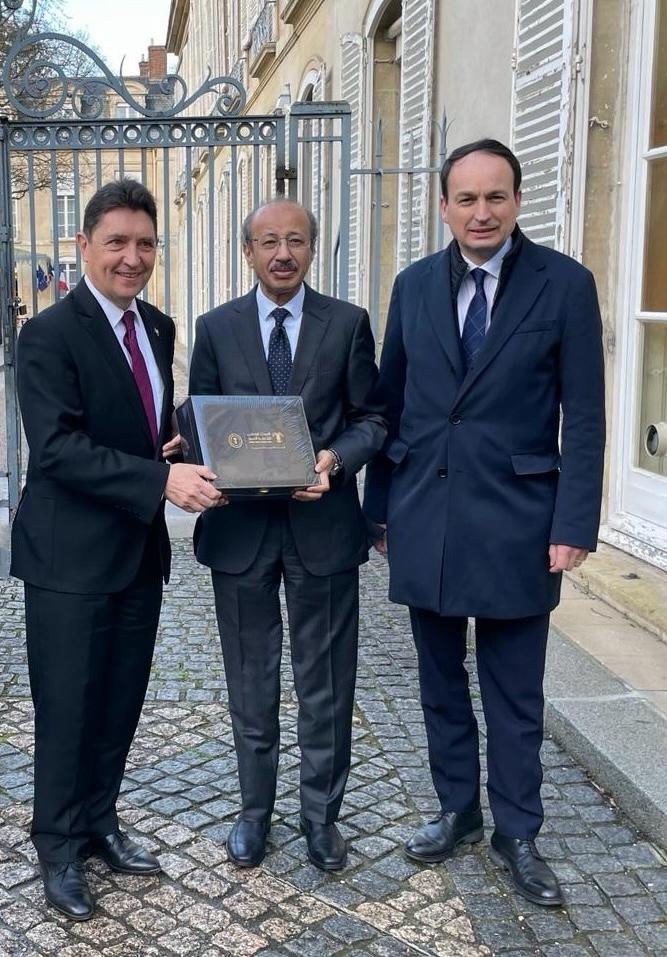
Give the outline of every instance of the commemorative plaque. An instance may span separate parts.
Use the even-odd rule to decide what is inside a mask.
[[[295,490],[319,483],[319,475],[314,471],[315,457],[301,396],[233,396],[193,395],[176,409],[185,462],[209,466],[218,475],[214,485],[231,497],[288,497]]]

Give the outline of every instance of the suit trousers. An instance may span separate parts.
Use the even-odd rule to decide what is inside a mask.
[[[487,736],[487,791],[496,829],[505,836],[531,840],[539,831],[544,818],[540,794],[542,771],[539,754],[543,738],[543,685],[549,618],[547,614],[519,619],[475,619],[477,668]],[[467,618],[444,617],[428,611],[410,608],[411,622],[418,655],[421,698],[427,736],[432,779],[443,811],[465,811],[478,807],[480,798],[480,770],[478,728],[470,697],[468,675],[464,664],[467,652]]]
[[[72,861],[84,855],[90,835],[103,836],[117,829],[118,821],[115,808],[127,757],[138,722],[148,683],[162,599],[162,581],[156,556],[144,561],[135,582],[118,594],[69,594],[25,585],[26,630],[30,684],[35,711],[35,767],[34,808],[31,836],[41,860]]]
[[[318,823],[331,823],[337,819],[350,767],[352,711],[356,675],[358,631],[358,567],[330,576],[313,576],[302,565],[292,536],[286,503],[272,503],[272,514],[256,560],[243,574],[234,575],[212,571],[212,577],[238,765],[244,819],[269,822],[275,803],[279,742],[280,669],[283,633],[279,588],[284,581],[294,684],[298,700],[297,736],[301,754],[300,797],[302,815]]]

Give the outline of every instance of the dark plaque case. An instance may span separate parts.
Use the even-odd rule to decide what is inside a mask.
[[[319,477],[314,470],[315,458],[301,396],[201,396],[193,395],[175,410],[182,442],[185,462],[209,466],[217,475],[216,486],[231,497],[274,497],[289,496],[294,490],[319,483]]]

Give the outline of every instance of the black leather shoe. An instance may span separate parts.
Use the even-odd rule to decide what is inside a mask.
[[[117,872],[136,875],[149,875],[157,873],[162,869],[159,862],[154,855],[131,840],[127,835],[120,830],[102,837],[93,837],[90,841],[90,853],[103,859],[111,869]]]
[[[307,853],[309,861],[323,871],[334,871],[341,870],[347,864],[347,852],[346,843],[335,823],[323,824],[301,817],[301,830],[305,834],[307,843]]]
[[[266,844],[269,831],[269,824],[264,821],[256,821],[239,818],[232,827],[226,842],[228,856],[234,863],[241,867],[255,867],[260,864],[266,853]]]
[[[493,862],[508,871],[512,882],[517,892],[533,903],[546,906],[561,906],[564,902],[561,889],[554,873],[538,852],[533,841],[505,837],[494,831],[491,840],[490,857]]]
[[[442,861],[451,856],[459,844],[471,844],[481,841],[483,837],[483,820],[481,808],[473,811],[464,812],[446,811],[437,819],[423,826],[409,839],[405,846],[406,855],[411,859],[426,863],[434,863]]]
[[[47,901],[61,913],[72,920],[85,921],[92,917],[94,909],[94,902],[87,882],[83,862],[79,861],[71,862],[50,862],[40,860],[39,865],[41,874],[44,884],[44,890]]]

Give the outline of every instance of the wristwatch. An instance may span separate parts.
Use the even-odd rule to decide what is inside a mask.
[[[335,449],[330,448],[326,450],[333,456],[334,460],[334,464],[329,473],[330,476],[335,476],[342,470],[343,464],[341,457]]]

